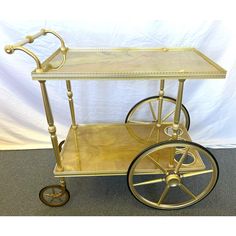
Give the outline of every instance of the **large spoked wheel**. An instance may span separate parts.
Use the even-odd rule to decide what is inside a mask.
[[[142,100],[133,106],[130,111],[129,111],[125,120],[126,123],[144,123],[142,124],[149,123],[158,122],[158,109],[160,98],[159,96],[153,96]],[[160,122],[169,122],[173,123],[174,117],[175,108],[176,104],[176,100],[170,97],[164,96],[163,99],[162,112],[161,117],[162,121]],[[181,107],[180,123],[182,123],[186,128],[188,130],[190,126],[190,116],[185,106],[183,104]]]
[[[213,155],[206,149],[200,145],[192,142],[179,140],[175,141],[172,140],[160,143],[152,146],[145,150],[136,157],[131,164],[128,171],[128,185],[131,192],[137,200],[150,207],[161,209],[177,209],[186,207],[195,204],[207,196],[214,188],[218,179],[218,165]],[[170,158],[173,158],[173,165],[170,165]]]
[[[59,185],[49,185],[51,186],[47,186],[40,191],[39,196],[40,200],[46,205],[52,207],[59,207],[64,205],[69,201],[70,197],[69,191],[63,187]]]

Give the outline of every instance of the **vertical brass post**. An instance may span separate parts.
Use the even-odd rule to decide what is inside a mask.
[[[71,116],[72,124],[72,128],[76,128],[77,127],[76,122],[74,107],[73,98],[73,93],[71,88],[71,84],[70,80],[66,80],[67,94],[69,103]]]
[[[52,144],[57,165],[57,171],[63,171],[63,167],[62,169],[60,154],[58,145],[58,141],[56,133],[56,128],[54,124],[54,121],[50,105],[47,92],[45,81],[44,80],[42,81],[38,81],[40,82],[41,92],[42,94],[45,111],[48,124],[49,125],[48,130],[50,134]]]
[[[178,138],[178,134],[180,118],[181,110],[183,95],[184,84],[185,80],[179,80],[178,92],[177,97],[175,111],[174,117],[173,130],[173,136],[172,138],[176,140]]]
[[[179,132],[179,127],[181,111],[182,102],[183,96],[184,84],[185,80],[179,80],[178,92],[176,102],[175,112],[174,117],[173,130],[172,139],[174,140],[178,140],[178,134],[179,136],[178,130]],[[170,166],[172,167],[174,166],[174,162],[175,148],[173,148],[173,151],[170,158]]]
[[[163,103],[164,89],[165,81],[163,80],[161,80],[160,83],[159,99],[158,105],[158,109],[157,120],[158,118],[157,126],[160,127],[162,123],[162,113]]]
[[[72,126],[73,131],[74,135],[74,140],[75,148],[77,151],[77,153],[79,149],[78,147],[78,143],[77,130],[76,132],[77,126],[76,121],[74,108],[73,95],[71,84],[70,80],[66,80],[67,93],[69,104],[71,116]],[[80,164],[80,159],[78,159],[78,160]]]

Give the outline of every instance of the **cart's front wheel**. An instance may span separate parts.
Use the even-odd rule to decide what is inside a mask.
[[[160,103],[160,97],[158,96],[154,96],[146,98],[140,101],[131,108],[126,117],[125,122],[128,123],[143,123],[141,124],[149,123],[158,122],[158,112],[160,112],[158,108]],[[174,123],[173,122],[176,103],[175,99],[170,97],[164,96],[162,106],[161,113],[160,118],[161,116],[161,123],[168,122]],[[183,104],[181,107],[180,123],[182,123],[186,128],[188,130],[190,126],[190,116],[185,106]]]
[[[60,185],[49,185],[51,186],[47,186],[40,191],[39,196],[40,200],[46,205],[52,207],[59,207],[64,205],[69,201],[70,197],[69,191],[64,187],[63,187]]]
[[[145,150],[137,156],[131,164],[128,171],[128,185],[131,192],[136,199],[148,206],[160,209],[175,209],[187,207],[198,202],[208,195],[213,189],[218,179],[218,166],[216,161],[212,154],[206,149],[200,145],[192,142],[179,140],[175,141],[172,140],[153,145]]]

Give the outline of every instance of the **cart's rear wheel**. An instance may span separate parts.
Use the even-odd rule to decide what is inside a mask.
[[[176,141],[172,140],[153,145],[145,150],[136,157],[131,164],[128,171],[128,185],[131,192],[137,200],[150,207],[161,209],[177,209],[186,207],[195,204],[207,196],[213,189],[218,179],[218,166],[216,161],[212,154],[206,149],[200,145],[192,142],[179,140]],[[169,164],[172,159],[173,165]]]
[[[125,122],[126,123],[143,123],[141,124],[149,123],[158,122],[158,109],[160,98],[159,96],[153,96],[147,98],[140,101],[131,108],[126,117]],[[169,97],[165,96],[163,97],[162,116],[161,114],[162,119],[162,123],[165,122],[169,122],[173,123],[176,103],[176,99]],[[181,109],[180,123],[182,123],[186,128],[188,130],[190,126],[190,116],[185,106],[183,105],[182,104]]]
[[[64,205],[69,201],[70,197],[69,191],[60,185],[49,185],[51,186],[47,186],[40,191],[39,196],[40,200],[46,205],[52,207],[59,207]]]

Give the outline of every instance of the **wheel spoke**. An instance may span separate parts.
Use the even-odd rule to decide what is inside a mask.
[[[150,121],[151,122],[145,121],[139,121],[131,120],[127,120],[131,123],[144,124],[150,124],[154,123]]]
[[[164,172],[166,174],[168,174],[166,170],[154,159],[152,159],[154,158],[149,155],[147,155],[151,161],[157,165],[160,169],[160,171],[161,169],[163,173]]]
[[[156,126],[153,126],[149,135],[147,139],[148,142],[152,136],[154,129],[155,131]]]
[[[157,204],[158,205],[160,205],[164,199],[165,199],[168,192],[169,192],[169,188],[170,188],[167,184]]]
[[[154,121],[158,121],[157,120],[152,104],[152,103],[150,100],[149,105],[150,108]]]
[[[189,149],[190,148],[187,148],[181,157],[174,171],[176,173],[178,173],[180,168],[184,161],[187,156]]]
[[[186,186],[181,183],[179,186],[184,192],[192,197],[192,198],[197,199],[197,198]]]
[[[152,180],[136,183],[132,185],[134,186],[139,186],[151,184],[158,183],[165,181],[165,178],[160,178]]]
[[[214,171],[211,169],[209,170],[197,171],[186,173],[181,174],[180,177],[183,178],[195,176],[205,174],[211,173]]]
[[[163,122],[169,118],[173,113],[174,115],[175,110],[172,111],[165,116],[162,120],[162,122]]]

